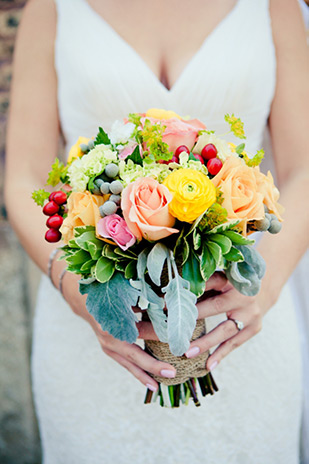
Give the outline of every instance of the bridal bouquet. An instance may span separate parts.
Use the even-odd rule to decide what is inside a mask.
[[[152,109],[143,114],[132,113],[122,122],[116,121],[108,135],[101,127],[94,139],[79,138],[70,151],[66,166],[56,158],[46,183],[54,187],[60,184],[59,189],[50,194],[43,189],[33,192],[33,199],[43,207],[43,213],[48,216],[46,238],[48,242],[64,241],[62,251],[68,270],[81,276],[80,292],[87,295],[87,308],[103,329],[118,339],[131,343],[135,342],[138,335],[136,325],[137,317],[131,307],[137,306],[142,310],[143,318],[151,321],[159,341],[145,341],[145,350],[154,356],[175,366],[178,373],[174,379],[155,377],[160,386],[157,394],[147,391],[145,402],[154,401],[158,396],[162,405],[176,407],[192,398],[198,406],[197,384],[203,395],[212,394],[218,389],[211,375],[205,368],[208,352],[190,360],[184,356],[192,340],[204,334],[206,330],[204,321],[197,321],[196,301],[205,291],[205,283],[216,270],[222,270],[238,291],[246,295],[254,295],[258,292],[265,269],[264,261],[252,245],[254,241],[247,237],[254,231],[280,232],[282,207],[278,203],[279,193],[270,174],[262,174],[258,166],[264,156],[261,149],[252,158],[246,153],[244,143],[235,146],[209,130],[198,120],[187,120],[170,111]],[[232,133],[241,139],[245,138],[242,121],[233,115],[226,115],[225,119]]]

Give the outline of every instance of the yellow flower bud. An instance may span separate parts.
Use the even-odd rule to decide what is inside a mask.
[[[216,190],[210,179],[204,174],[198,171],[191,169],[179,169],[179,170],[172,172],[165,180],[163,184],[173,193],[173,198],[169,205],[169,210],[172,215],[181,221],[187,222],[191,223],[207,210],[216,200]]]
[[[83,144],[88,144],[88,143],[90,139],[85,137],[79,137],[76,143],[71,147],[69,152],[68,157],[67,163],[69,163],[75,159],[80,157],[84,154],[83,153],[80,148],[80,145]]]
[[[146,117],[162,120],[172,119],[173,118],[182,119],[180,116],[173,111],[169,111],[161,109],[154,108],[150,108],[146,113]]]

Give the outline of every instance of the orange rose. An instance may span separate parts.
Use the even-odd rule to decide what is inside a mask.
[[[74,238],[74,228],[77,227],[90,225],[95,227],[100,218],[99,208],[106,200],[105,196],[93,195],[88,191],[84,192],[85,193],[77,192],[71,193],[68,200],[68,215],[64,220],[60,230],[63,239],[66,244],[72,239]]]
[[[244,235],[246,234],[246,230],[247,222],[251,220],[258,220],[264,218],[264,209],[263,204],[264,194],[260,191],[258,179],[261,174],[258,168],[248,167],[242,159],[234,157],[229,157],[224,163],[222,168],[219,172],[212,180],[215,186],[220,188],[223,193],[224,200],[222,206],[228,211],[228,220],[236,219],[240,220],[239,227],[241,227]]]
[[[270,213],[275,214],[278,219],[282,221],[281,215],[284,210],[283,206],[278,203],[279,195],[280,197],[279,191],[274,184],[272,175],[269,170],[266,177],[263,173],[259,173],[258,180],[258,186],[259,192],[261,192],[264,198],[263,202],[267,207]]]
[[[179,231],[172,228],[175,222],[175,218],[169,213],[168,206],[172,199],[172,195],[166,187],[154,179],[146,177],[147,178],[141,178],[130,184],[123,190],[122,194],[121,207],[124,218],[130,230],[138,240],[145,239],[153,241],[159,240]]]

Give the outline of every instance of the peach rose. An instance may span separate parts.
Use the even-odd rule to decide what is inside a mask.
[[[258,168],[248,167],[242,159],[234,157],[229,157],[224,163],[222,168],[219,172],[212,180],[215,186],[220,188],[223,193],[224,200],[222,206],[228,211],[228,220],[236,219],[240,219],[239,227],[241,227],[244,235],[246,235],[246,230],[247,222],[251,220],[258,220],[264,218],[264,211],[263,202],[264,196],[259,189],[258,178],[261,173]]]
[[[284,210],[283,206],[278,203],[279,195],[280,197],[279,191],[274,184],[272,174],[268,170],[267,176],[260,172],[257,178],[258,180],[258,190],[262,193],[263,197],[263,202],[267,207],[270,213],[275,214],[278,219],[282,221],[281,215]]]
[[[139,241],[143,238],[152,241],[157,241],[179,231],[172,228],[175,222],[175,218],[169,213],[168,206],[172,199],[172,195],[166,187],[154,179],[146,177],[147,178],[141,178],[130,184],[122,191],[121,207],[124,218],[130,230]]]
[[[99,208],[106,200],[106,196],[94,195],[87,191],[85,192],[73,192],[69,197],[67,207],[68,205],[68,215],[64,220],[60,230],[63,239],[66,244],[72,239],[74,238],[74,228],[77,227],[90,225],[95,227],[100,218]]]
[[[178,146],[183,145],[187,146],[191,151],[196,141],[199,131],[207,128],[203,123],[196,119],[188,121],[185,121],[176,117],[168,119],[158,119],[150,117],[142,117],[141,122],[142,128],[144,124],[146,119],[150,120],[152,124],[159,123],[162,125],[166,126],[162,139],[166,143],[168,144],[170,151],[174,152]]]

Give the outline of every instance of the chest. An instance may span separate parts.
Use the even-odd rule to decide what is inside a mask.
[[[202,45],[205,40],[232,11],[236,6],[237,0],[186,0],[132,0],[128,3],[121,0],[87,0],[89,6],[109,24],[142,58],[152,71],[167,88],[172,87],[186,65]]]

